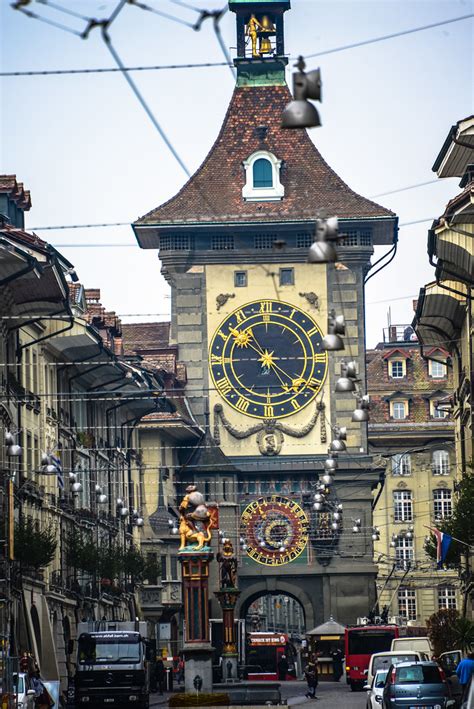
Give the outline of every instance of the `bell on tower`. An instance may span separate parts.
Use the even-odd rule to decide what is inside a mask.
[[[236,15],[237,39],[237,56],[234,62],[237,68],[238,76],[238,85],[244,85],[248,83],[267,83],[266,79],[273,79],[270,83],[284,83],[284,68],[287,63],[287,59],[284,54],[284,29],[283,18],[284,12],[290,8],[290,0],[229,0],[229,7]]]

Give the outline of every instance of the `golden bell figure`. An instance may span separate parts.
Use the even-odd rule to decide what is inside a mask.
[[[251,41],[252,51],[252,56],[259,58],[259,53],[257,50],[257,45],[258,31],[263,29],[262,25],[257,19],[254,14],[252,14],[246,28],[246,35],[250,37]]]
[[[272,47],[271,43],[269,39],[265,37],[260,37],[260,41],[259,52],[260,55],[267,54],[272,52]]]

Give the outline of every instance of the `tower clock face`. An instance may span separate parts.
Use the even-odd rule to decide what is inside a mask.
[[[267,566],[278,566],[292,562],[303,552],[308,542],[309,520],[303,509],[293,500],[277,495],[272,495],[254,500],[246,507],[241,516],[242,533],[247,545],[247,553],[254,561]]]
[[[278,300],[258,300],[247,304],[236,310],[223,321],[212,337],[209,357],[211,374],[216,389],[231,407],[251,417],[277,419],[295,414],[313,401],[322,387],[327,373],[328,357],[322,345],[322,332],[312,317],[296,306]]]

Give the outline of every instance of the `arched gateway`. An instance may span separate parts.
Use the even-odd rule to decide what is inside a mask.
[[[352,191],[326,163],[305,130],[282,130],[281,115],[291,96],[285,81],[284,15],[290,0],[229,0],[229,7],[237,16],[237,82],[223,125],[203,164],[175,197],[146,214],[133,225],[140,247],[159,250],[163,273],[171,286],[172,306],[170,340],[186,370],[186,392],[195,418],[206,432],[190,457],[183,450],[178,478],[185,485],[194,482],[207,498],[219,502],[220,525],[238,548],[242,538],[239,572],[240,609],[259,593],[289,592],[302,603],[309,629],[333,616],[347,624],[368,613],[374,602],[376,573],[370,536],[372,489],[379,484],[379,473],[367,452],[367,426],[350,419],[356,402],[352,395],[334,393],[344,357],[355,361],[362,393],[365,389],[364,280],[375,245],[391,244],[397,229],[395,214]],[[343,266],[307,263],[308,249],[315,239],[317,214],[337,216],[343,237],[338,247],[338,259]],[[347,426],[347,450],[341,453],[328,507],[313,508],[325,457],[336,426]],[[321,344],[332,311],[346,319],[345,352],[326,352]],[[352,535],[353,519],[360,519],[363,534]],[[210,616],[221,616],[216,600]],[[188,421],[184,408],[175,415]]]

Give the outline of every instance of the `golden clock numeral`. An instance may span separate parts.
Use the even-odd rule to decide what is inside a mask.
[[[319,353],[315,353],[313,357],[313,361],[316,363],[325,363],[326,361],[326,357],[327,357],[326,353],[321,352]]]
[[[246,318],[244,311],[240,310],[235,313],[237,321],[238,324],[242,323]]]
[[[265,405],[264,408],[264,417],[273,417],[274,413],[274,407],[269,405]]]
[[[249,407],[249,401],[242,397],[239,397],[239,398],[236,404],[236,408],[244,412],[246,412]]]
[[[224,396],[228,394],[232,389],[232,387],[228,381],[225,377],[224,377],[219,380],[216,381],[216,385],[219,390]]]
[[[227,336],[222,330],[219,330],[217,334],[226,342],[228,338],[228,334]]]
[[[295,400],[294,399],[290,401],[292,406],[295,410],[299,410],[301,407],[299,403]]]
[[[226,364],[229,365],[231,364],[231,358],[229,357],[224,357],[222,361],[222,362],[225,366]]]
[[[269,322],[270,320],[270,315],[268,314],[263,314],[262,319],[263,322]]]
[[[310,331],[307,332],[308,336],[312,336],[318,332],[318,328],[317,327],[313,327]]]
[[[273,303],[270,301],[262,301],[260,304],[260,313],[272,313],[272,309]]]
[[[222,357],[213,353],[211,355],[211,365],[221,365],[222,363]]]
[[[320,388],[322,381],[322,380],[315,378],[311,378],[308,383],[307,386],[311,389],[316,391]]]

